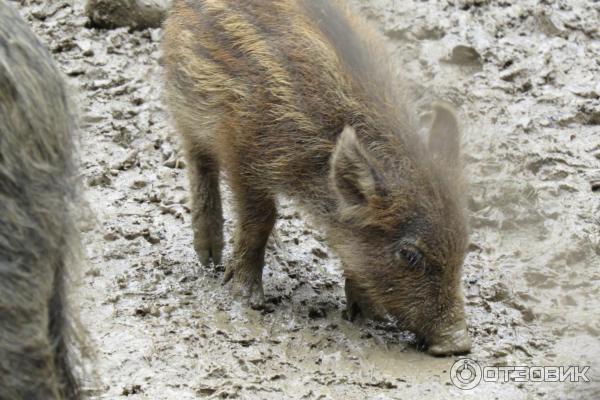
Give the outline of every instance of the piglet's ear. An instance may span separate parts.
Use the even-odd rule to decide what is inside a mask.
[[[454,109],[450,106],[443,103],[434,103],[433,108],[434,115],[432,125],[430,130],[428,146],[435,160],[442,162],[449,166],[458,166],[460,158],[460,134]]]
[[[381,195],[381,176],[378,172],[377,165],[369,151],[360,143],[353,128],[346,125],[339,138],[331,160],[331,178],[335,189],[341,201],[341,204],[347,206],[364,206],[368,204],[377,196]]]

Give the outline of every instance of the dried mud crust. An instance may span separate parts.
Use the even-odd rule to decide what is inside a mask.
[[[194,254],[185,165],[161,102],[160,30],[98,30],[88,28],[82,2],[59,0],[44,4],[27,0],[14,3],[54,54],[77,95],[82,117],[80,142],[82,170],[95,219],[83,227],[89,264],[84,266],[79,293],[82,318],[96,348],[99,383],[87,385],[93,399],[176,399],[215,398],[271,399],[452,398],[461,394],[450,384],[448,372],[456,358],[436,359],[417,351],[412,336],[385,324],[352,323],[342,318],[345,299],[339,263],[326,246],[318,230],[304,223],[302,215],[288,203],[281,204],[275,231],[267,249],[264,277],[266,308],[250,310],[230,301],[229,286],[222,286],[223,267],[201,268]],[[441,0],[436,2],[373,0],[353,4],[384,31],[390,51],[403,63],[423,102],[439,97],[459,104],[465,127],[466,168],[471,185],[468,203],[473,234],[471,249],[463,269],[469,326],[475,345],[471,357],[483,365],[591,365],[589,384],[483,383],[471,392],[479,398],[595,398],[600,390],[600,322],[595,313],[600,305],[599,193],[591,190],[600,170],[600,32],[599,3],[587,1],[491,1]],[[233,220],[225,190],[225,261],[230,257]]]

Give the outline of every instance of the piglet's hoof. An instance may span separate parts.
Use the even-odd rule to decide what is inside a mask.
[[[221,264],[221,259],[223,243],[222,238],[217,236],[218,237],[209,237],[207,241],[207,239],[194,239],[194,248],[200,262],[204,267],[209,266],[212,261],[215,266]]]
[[[243,271],[230,265],[226,268],[224,279],[224,284],[231,281],[232,285],[232,295],[234,299],[242,301],[246,305],[254,309],[263,309],[265,305],[265,301],[262,283],[262,276],[259,274],[251,273]]]
[[[364,295],[363,291],[351,280],[347,278],[345,282],[345,290],[347,306],[344,318],[352,322],[360,318],[370,320],[382,320],[381,313],[378,313],[370,304]]]

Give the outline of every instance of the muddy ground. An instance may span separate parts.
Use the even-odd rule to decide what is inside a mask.
[[[88,259],[78,283],[80,313],[98,357],[92,369],[99,379],[86,385],[93,399],[185,399],[206,398],[281,399],[382,399],[471,397],[477,399],[600,398],[600,190],[600,124],[600,3],[592,0],[551,1],[518,0],[353,0],[353,4],[385,33],[389,49],[405,66],[405,76],[414,82],[423,100],[439,96],[460,106],[468,177],[471,184],[469,198],[472,244],[463,270],[468,319],[475,346],[470,357],[484,365],[588,365],[591,383],[483,383],[466,393],[451,385],[448,372],[457,358],[433,358],[416,350],[412,335],[385,324],[351,323],[342,318],[345,302],[339,262],[323,242],[320,231],[284,200],[266,258],[265,289],[270,311],[252,311],[230,301],[228,287],[221,284],[223,268],[201,269],[193,251],[185,164],[179,154],[177,139],[161,104],[160,29],[137,31],[88,29],[80,2],[61,0],[42,3],[26,0],[13,3],[55,55],[72,86],[82,117],[80,144],[83,182],[94,217],[82,226]],[[226,212],[226,235],[230,239],[233,220],[229,208]]]

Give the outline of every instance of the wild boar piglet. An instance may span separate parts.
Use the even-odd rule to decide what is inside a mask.
[[[342,259],[351,314],[362,307],[378,314],[389,314],[426,341],[432,354],[441,355],[467,352],[470,348],[461,289],[461,269],[467,246],[467,227],[464,211],[457,122],[452,109],[439,103],[433,106],[434,115],[429,139],[421,140],[410,104],[410,95],[385,53],[382,38],[342,2],[331,0],[175,0],[166,24],[163,51],[167,103],[181,137],[188,163],[193,203],[193,225],[196,251],[202,264],[220,263],[223,244],[221,199],[219,189],[219,171],[224,171],[233,193],[237,221],[233,257],[226,267],[225,281],[231,280],[234,294],[259,307],[264,302],[262,279],[265,245],[276,218],[276,195],[283,195],[296,201],[322,226],[329,244]]]

